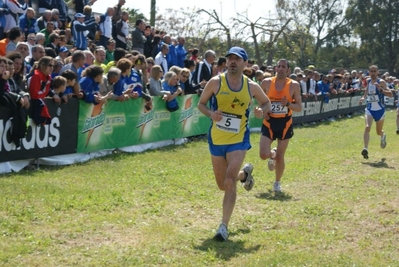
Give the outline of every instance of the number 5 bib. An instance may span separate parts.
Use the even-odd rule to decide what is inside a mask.
[[[234,114],[228,113],[222,113],[222,120],[221,120],[217,122],[216,123],[217,128],[223,131],[230,132],[238,133],[240,129],[241,121],[242,117],[243,116]]]

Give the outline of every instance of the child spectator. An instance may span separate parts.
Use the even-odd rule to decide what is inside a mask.
[[[64,95],[67,95],[69,99],[70,98],[74,96],[73,86],[74,87],[77,81],[77,74],[71,70],[69,69],[67,70],[66,70],[60,75],[65,78],[67,82],[65,92],[64,90]]]
[[[67,103],[68,101],[68,96],[64,94],[64,92],[66,89],[67,84],[67,80],[66,78],[61,76],[58,76],[54,78],[52,82],[52,93],[54,94],[53,97],[54,99],[59,98],[61,101],[61,103]]]
[[[99,85],[103,83],[103,76],[104,70],[100,67],[95,65],[91,65],[84,70],[82,74],[83,77],[79,81],[81,89],[84,95],[83,98],[86,103],[91,103],[97,105],[104,102],[108,99],[112,98],[112,93],[108,93],[107,95],[103,96],[99,93]]]

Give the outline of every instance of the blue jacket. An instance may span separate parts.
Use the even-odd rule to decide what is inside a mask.
[[[84,77],[80,79],[79,84],[80,82],[80,87],[84,92],[84,101],[87,103],[92,103],[96,105],[99,103],[95,102],[95,95],[99,95],[99,84],[94,81],[95,80],[89,77]]]
[[[86,50],[87,48],[87,41],[85,33],[85,31],[89,31],[90,33],[90,30],[96,27],[96,24],[94,18],[91,18],[91,19],[82,24],[79,23],[79,21],[75,20],[72,25],[72,34],[74,38],[75,41],[74,46],[81,50]]]
[[[28,34],[32,33],[36,33],[35,27],[36,19],[34,18],[28,19],[26,16],[26,14],[24,14],[19,17],[19,25],[22,30],[25,34],[25,36],[26,38]]]
[[[186,58],[188,53],[183,46],[179,44],[175,47],[176,51],[177,59],[177,66],[184,68],[184,61]]]
[[[168,102],[166,102],[167,108],[170,111],[174,111],[178,109],[179,108],[178,103],[176,99],[176,98]],[[173,86],[169,85],[165,80],[162,85],[162,87],[165,91],[169,91],[172,94],[174,94],[177,90],[176,86]]]
[[[166,56],[169,69],[170,68],[173,66],[177,65],[177,56],[176,49],[173,45],[169,45],[169,52]],[[184,63],[184,60],[183,61]]]

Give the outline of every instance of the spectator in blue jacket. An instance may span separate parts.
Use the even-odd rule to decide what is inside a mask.
[[[181,67],[182,69],[184,66],[184,61],[186,58],[188,53],[191,53],[192,49],[189,49],[187,52],[184,46],[185,44],[185,38],[183,37],[178,37],[177,42],[178,40],[178,45],[174,48],[176,48],[177,62],[177,66]]]
[[[25,38],[31,33],[36,33],[35,28],[36,19],[35,16],[35,12],[33,8],[28,8],[26,13],[20,16],[19,19],[20,23],[19,25],[22,31],[24,32]]]
[[[99,85],[103,83],[103,76],[104,70],[100,66],[92,65],[87,67],[82,74],[83,77],[79,80],[80,87],[84,95],[83,99],[87,103],[92,103],[96,105],[106,101],[108,99],[113,97],[111,92],[104,96],[101,95],[99,91]]]
[[[96,23],[100,22],[99,21],[99,17],[92,18],[85,23],[85,17],[82,13],[78,13],[74,15],[76,19],[73,23],[72,28],[72,34],[74,38],[74,46],[75,46],[77,50],[83,50],[87,49],[87,41],[86,37],[90,30],[91,30],[96,27]]]

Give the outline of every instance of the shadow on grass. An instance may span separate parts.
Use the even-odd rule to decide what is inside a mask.
[[[394,167],[389,166],[386,162],[386,158],[382,158],[381,161],[377,162],[362,162],[362,164],[367,165],[369,165],[371,167],[380,168],[395,169]]]
[[[258,194],[254,197],[261,199],[273,200],[280,201],[290,201],[292,198],[293,197],[289,194],[285,192],[275,193],[274,191],[270,190],[267,191],[269,192],[261,193]]]
[[[248,253],[252,253],[258,251],[262,246],[258,245],[247,248],[245,246],[245,242],[241,240],[235,241],[230,240],[230,239],[226,242],[220,242],[216,241],[211,238],[208,238],[202,242],[202,244],[198,246],[194,246],[194,249],[200,250],[205,252],[210,253],[214,252],[216,257],[227,261],[233,258],[238,254]],[[244,232],[248,234],[249,230],[240,229],[235,232],[230,233],[230,238],[238,234]]]

